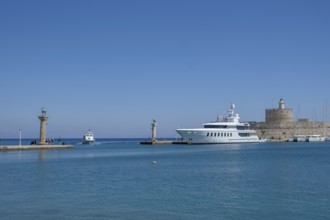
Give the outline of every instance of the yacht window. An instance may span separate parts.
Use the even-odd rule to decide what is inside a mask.
[[[213,135],[213,133],[211,133],[211,138]]]
[[[248,133],[239,133],[239,136],[242,137],[249,137],[251,135]]]
[[[229,126],[225,125],[204,125],[204,128],[226,128]]]
[[[243,125],[245,126],[238,125],[240,126],[236,126],[237,130],[248,130],[249,128],[249,126]]]
[[[207,137],[209,137],[209,133],[207,133]]]

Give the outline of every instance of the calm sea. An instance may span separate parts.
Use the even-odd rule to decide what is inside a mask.
[[[74,149],[62,150],[0,152],[0,219],[31,219],[35,220],[48,219],[171,219],[252,219],[330,219],[330,142],[320,143],[273,143],[234,145],[163,145],[155,146],[139,145],[138,140],[126,139],[104,139],[91,146],[79,145],[79,140],[67,139],[66,144],[75,144]],[[17,144],[17,140],[1,140],[0,145],[9,144]],[[29,139],[22,143],[30,143]]]

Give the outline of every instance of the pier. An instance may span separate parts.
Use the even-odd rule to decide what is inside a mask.
[[[66,145],[63,143],[57,144],[49,144],[49,141],[46,141],[46,131],[48,116],[45,108],[43,106],[41,109],[41,115],[39,116],[38,117],[40,121],[40,137],[39,142],[35,141],[34,144],[28,145],[21,145],[21,135],[22,129],[19,129],[20,133],[19,145],[8,145],[0,146],[0,152],[14,151],[33,150],[41,150],[62,149],[69,149],[75,147],[72,145]]]
[[[43,150],[60,149],[68,149],[73,148],[73,145],[20,145],[22,146],[16,145],[8,145],[6,146],[0,146],[0,152],[14,151],[31,150]]]

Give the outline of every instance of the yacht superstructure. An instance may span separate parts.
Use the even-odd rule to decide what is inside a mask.
[[[240,119],[239,115],[235,113],[235,106],[236,105],[232,104],[228,111],[230,114],[226,117],[218,116],[216,121],[203,124],[203,128],[181,129],[176,130],[178,134],[182,137],[182,139],[190,144],[211,144],[234,143],[259,143],[260,141],[255,131],[250,129],[250,126],[248,122],[243,123],[239,121]]]

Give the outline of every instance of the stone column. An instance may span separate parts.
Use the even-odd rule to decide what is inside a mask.
[[[153,120],[153,123],[151,124],[152,128],[152,142],[156,142],[156,129],[157,123],[156,125],[156,120]]]
[[[44,145],[48,144],[46,142],[46,130],[48,115],[47,117],[45,108],[43,108],[41,109],[42,113],[40,116],[37,117],[40,119],[40,136],[39,145]]]

